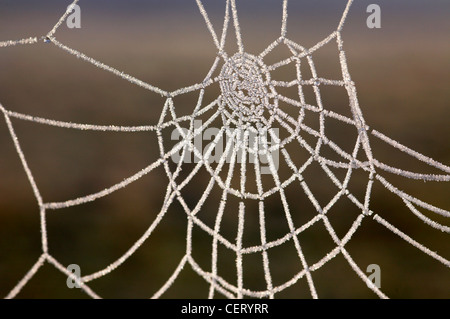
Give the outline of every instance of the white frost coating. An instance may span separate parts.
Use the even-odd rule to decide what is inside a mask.
[[[314,284],[314,273],[339,254],[343,256],[358,277],[380,298],[388,297],[372,283],[356,263],[345,246],[364,222],[376,222],[432,258],[450,268],[450,261],[421,244],[371,210],[370,203],[374,183],[380,185],[400,198],[411,212],[425,224],[446,233],[450,233],[450,228],[435,221],[418,210],[417,206],[450,219],[450,211],[429,204],[400,190],[383,176],[384,171],[412,179],[437,182],[450,182],[450,167],[440,163],[409,148],[368,127],[359,106],[355,84],[351,79],[344,50],[341,32],[353,1],[349,0],[335,31],[311,47],[306,48],[288,38],[288,0],[282,0],[281,35],[256,56],[246,53],[238,17],[238,6],[235,0],[226,0],[223,26],[219,37],[201,0],[195,1],[218,52],[213,64],[203,81],[171,92],[160,89],[92,58],[56,40],[55,33],[71,12],[66,11],[48,33],[43,38],[62,50],[99,68],[166,98],[158,123],[152,125],[126,126],[73,123],[37,117],[8,110],[0,104],[11,138],[35,196],[40,212],[42,255],[5,298],[14,298],[46,262],[79,283],[83,291],[93,298],[100,297],[86,284],[111,273],[137,251],[162,221],[174,202],[178,202],[184,209],[187,221],[186,252],[166,282],[153,294],[152,298],[161,298],[177,279],[185,267],[190,267],[210,285],[209,298],[214,297],[216,292],[229,298],[260,297],[272,298],[305,277],[312,297],[317,298],[321,289]],[[146,167],[118,183],[98,192],[62,202],[47,202],[43,199],[14,129],[11,119],[68,129],[126,133],[143,132],[156,132],[161,157]],[[50,211],[94,201],[129,185],[160,166],[164,169],[169,180],[165,196],[159,212],[144,234],[140,236],[128,250],[106,267],[77,280],[48,250],[46,218]],[[439,171],[433,174],[417,173],[390,166],[374,158],[368,134]],[[229,132],[231,127],[247,129],[253,127],[269,129],[274,125],[285,129],[289,137],[279,140],[276,149],[280,150],[282,159],[293,175],[282,180],[276,168],[267,139],[263,138],[263,146],[255,142],[249,146],[249,130]],[[270,249],[290,243],[295,246],[301,270],[283,283],[274,285],[270,260]],[[311,264],[302,249],[299,235],[314,225],[322,222],[336,246],[316,263]],[[336,41],[342,74],[342,79],[326,79],[318,75],[312,55],[330,41]],[[328,217],[332,208],[342,196],[348,198],[360,212],[343,238],[339,238]],[[295,225],[293,218],[295,212],[289,206],[285,188],[293,183],[298,184],[318,214],[302,225]],[[314,163],[327,175],[336,190],[329,202],[321,205],[302,174]],[[268,242],[268,214],[264,199],[278,195],[290,233]],[[192,230],[197,227],[213,238],[210,270],[203,269],[192,256]],[[324,86],[340,87],[347,92],[352,118],[327,109],[322,100],[320,89]],[[344,151],[325,131],[328,119],[356,128],[358,134],[352,153]],[[246,289],[244,259],[249,254],[258,254],[262,257],[265,285],[265,289],[260,291]],[[190,208],[180,193],[203,167],[211,177],[195,207]],[[246,247],[244,239],[246,216],[252,213],[244,200],[256,200],[258,207],[260,245]],[[230,241],[222,232],[221,227],[229,196],[239,197],[238,223],[235,241]],[[223,192],[213,228],[204,223],[197,215],[203,208],[214,187],[219,187]],[[229,282],[220,275],[219,244],[236,254],[236,284]],[[172,171],[167,162],[173,153],[182,151],[182,159],[187,151],[201,159],[183,181],[179,179],[183,164],[181,160]],[[191,115],[177,116],[174,96],[199,91],[197,103]],[[193,140],[218,119],[224,121],[220,131],[206,151],[197,148]],[[368,175],[364,196],[359,197],[347,188],[352,176],[357,169]],[[267,65],[261,61],[278,46],[285,46],[292,54],[289,58]],[[285,146],[289,143],[293,143],[307,152],[309,158],[298,168]],[[166,151],[162,131],[168,128],[177,129],[184,139]],[[296,77],[288,82],[271,79],[271,72],[282,67],[295,67]],[[209,159],[221,136],[228,136],[228,142],[218,164],[214,167]],[[261,154],[266,154],[274,187],[266,188],[262,181]],[[205,89],[216,83],[222,84],[222,94],[206,106],[204,101]],[[228,28],[233,28],[238,52],[224,52]],[[0,41],[0,48],[39,42],[36,36],[18,40]],[[308,112],[318,114],[319,129],[311,128],[302,121]],[[312,86],[316,101],[315,105],[306,104],[303,86]],[[278,93],[276,88],[298,88],[298,98],[293,99]],[[326,144],[342,161],[324,157],[320,151]],[[214,113],[200,127],[194,127],[194,120],[210,111]],[[300,63],[307,63],[312,74],[312,78],[303,78]],[[298,118],[280,107],[281,102],[298,110]],[[331,168],[343,169],[346,173],[344,180],[339,179]],[[247,186],[251,181],[256,184],[256,192],[249,191]],[[239,177],[239,187],[232,187],[232,178]],[[316,143],[307,142],[303,135],[316,139]],[[215,76],[222,62],[225,66],[219,76]],[[255,180],[249,181],[248,172],[254,172]],[[259,157],[252,164],[249,160],[250,155]],[[242,161],[237,161],[238,151],[242,151]],[[188,134],[182,128],[183,123],[189,126]],[[367,160],[359,160],[361,152]],[[226,171],[225,180],[220,176]],[[74,0],[69,8],[78,3]],[[229,165],[224,164],[231,158]]]
[[[26,44],[33,44],[38,42],[37,38],[35,37],[25,38],[27,39],[16,40],[0,41],[0,48],[3,47],[13,46],[17,45]]]

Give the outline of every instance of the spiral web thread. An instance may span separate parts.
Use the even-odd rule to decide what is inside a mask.
[[[369,206],[373,184],[378,182],[401,199],[409,210],[429,226],[446,233],[450,233],[450,228],[423,215],[418,208],[450,218],[450,212],[427,203],[400,190],[386,180],[379,172],[383,171],[418,180],[446,182],[450,181],[450,168],[391,139],[366,125],[359,106],[355,87],[348,70],[341,34],[352,0],[348,1],[337,29],[327,37],[310,48],[304,48],[287,37],[288,0],[283,1],[281,35],[256,57],[247,54],[244,49],[235,0],[227,0],[222,31],[220,37],[215,31],[201,0],[196,2],[218,52],[212,67],[202,82],[170,92],[158,88],[92,58],[58,41],[54,35],[79,1],[75,0],[48,34],[41,38],[33,37],[25,39],[0,42],[0,47],[33,44],[43,40],[84,61],[166,98],[159,122],[155,125],[139,126],[109,126],[72,123],[37,117],[8,110],[0,104],[10,134],[37,201],[40,211],[42,255],[6,297],[13,299],[47,261],[81,286],[82,290],[93,298],[100,298],[89,286],[89,282],[108,274],[125,262],[146,240],[160,223],[174,201],[178,201],[184,209],[188,221],[185,254],[168,280],[152,297],[159,298],[169,289],[185,266],[190,265],[195,272],[210,284],[209,297],[213,298],[216,292],[230,298],[255,297],[272,297],[305,277],[312,297],[318,297],[312,274],[341,253],[353,270],[380,299],[388,297],[367,276],[355,262],[345,246],[365,219],[372,219],[427,255],[448,267],[449,260],[430,250],[372,211]],[[160,149],[159,159],[120,182],[99,192],[62,202],[46,202],[42,197],[12,124],[11,118],[67,129],[113,132],[156,132]],[[161,210],[146,232],[119,258],[105,268],[78,279],[48,251],[46,219],[49,212],[94,201],[127,186],[159,167],[164,167],[169,181]],[[230,125],[249,128],[248,122],[256,121],[260,127],[277,123],[291,133],[289,140],[296,142],[309,153],[309,158],[300,168],[294,164],[282,141],[277,144],[284,162],[292,171],[291,177],[281,182],[266,139],[260,146],[257,142],[244,149],[240,143],[228,143],[216,167],[212,167],[208,160],[219,138],[215,139],[204,155],[191,141],[213,121],[222,116],[224,123],[220,132],[240,141],[248,142],[248,133],[229,129]],[[236,242],[231,242],[220,234],[220,226],[228,196],[258,200],[261,246],[243,247],[245,208],[244,201],[240,201]],[[393,167],[379,161],[372,156],[369,135],[441,171],[441,174],[421,174]],[[272,281],[268,250],[293,240],[303,270],[282,284],[275,287]],[[336,247],[314,264],[308,264],[298,237],[300,233],[319,222],[323,222]],[[300,227],[295,227],[284,190],[291,183],[299,183],[318,213],[315,217]],[[290,232],[277,240],[267,242],[264,199],[275,193],[279,194]],[[337,193],[327,205],[321,206],[301,175],[312,162],[317,162],[336,187]],[[314,64],[312,54],[330,41],[336,41],[343,79],[333,80],[318,77]],[[326,214],[341,197],[347,197],[360,211],[346,235],[339,239]],[[358,136],[352,153],[345,152],[325,134],[325,121],[328,117],[340,121],[342,125],[352,125],[358,130]],[[245,254],[261,254],[267,289],[261,291],[245,289],[242,259]],[[342,86],[348,94],[352,118],[324,109],[321,99],[319,86]],[[192,256],[192,229],[196,225],[213,238],[211,271],[203,270]],[[189,208],[180,192],[203,166],[211,174],[210,183],[193,209]],[[214,228],[209,227],[196,216],[215,184],[223,190]],[[228,282],[218,274],[218,247],[219,243],[236,253],[237,283]],[[259,66],[268,77],[259,79],[245,61],[251,59],[257,63],[276,47],[284,45],[293,53],[291,57],[268,66]],[[200,160],[190,174],[180,183],[175,182],[181,171],[182,160],[172,173],[167,162],[174,153],[192,151]],[[173,98],[194,91],[200,92],[193,115],[177,117]],[[346,188],[354,170],[363,170],[369,174],[364,199],[360,200]],[[256,160],[252,168],[246,160],[249,153],[266,155],[275,187],[263,190],[260,162]],[[290,82],[270,80],[270,72],[290,63],[297,69],[297,78]],[[184,139],[165,152],[162,130],[169,127],[177,128]],[[233,26],[239,52],[231,60],[224,51],[227,30]],[[217,81],[222,84],[222,94],[210,104],[203,105],[204,90]],[[288,98],[271,90],[261,91],[261,83],[270,87],[298,87],[298,101]],[[317,113],[320,119],[320,130],[315,130],[301,121],[306,112]],[[240,189],[231,188],[238,150],[243,152],[240,168]],[[254,168],[258,193],[246,192],[246,172]],[[313,87],[317,102],[316,106],[306,104],[301,87],[308,85]],[[343,162],[333,161],[319,154],[323,145],[327,145],[343,158]],[[193,129],[193,119],[210,110],[216,111],[200,128]],[[276,105],[281,101],[299,109],[299,118],[292,117]],[[303,79],[300,70],[300,60],[308,62],[313,78]],[[231,161],[225,182],[218,176],[229,156]],[[300,136],[300,132],[316,137],[319,141],[312,147]],[[341,182],[330,168],[346,169],[346,178]],[[219,76],[212,77],[222,59],[228,63]],[[230,92],[240,85],[242,89],[255,93]],[[179,125],[184,122],[191,126],[187,134]],[[236,71],[238,60],[242,60],[244,71]],[[247,77],[236,82],[234,71]],[[270,119],[259,116],[266,108],[270,114]],[[357,160],[360,152],[365,154],[367,161]],[[255,89],[256,81],[260,85]]]

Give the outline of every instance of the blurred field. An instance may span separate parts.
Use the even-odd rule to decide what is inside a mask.
[[[450,163],[449,137],[450,63],[449,20],[444,13],[450,6],[442,1],[435,1],[435,9],[423,1],[377,1],[383,8],[382,30],[369,30],[365,25],[367,1],[357,1],[351,12],[343,36],[351,75],[357,86],[359,101],[366,121],[371,127],[408,146],[445,164]],[[202,81],[213,62],[216,52],[204,23],[196,7],[176,1],[173,7],[159,3],[158,10],[136,1],[134,10],[115,1],[110,6],[82,3],[82,29],[70,30],[63,25],[55,36],[59,41],[92,57],[162,89],[172,90]],[[164,101],[162,97],[138,87],[65,53],[51,44],[40,44],[0,48],[0,103],[8,110],[64,121],[109,125],[145,125],[157,123]],[[61,129],[13,119],[13,124],[44,200],[50,202],[67,200],[99,191],[133,174],[160,156],[155,133],[103,133]],[[145,231],[160,210],[167,183],[165,172],[160,168],[124,189],[94,202],[76,207],[48,212],[49,249],[52,255],[64,264],[78,263],[84,275],[102,269],[123,254]],[[4,121],[0,122],[0,296],[6,295],[40,256],[39,210]],[[450,272],[448,268],[420,252],[374,222],[363,223],[347,248],[363,271],[372,262],[382,266],[382,291],[393,298],[450,298]],[[150,238],[127,262],[110,274],[91,283],[92,289],[107,298],[145,298],[151,296],[169,277],[185,252],[186,216],[180,204],[174,204]],[[40,9],[24,0],[14,4],[0,3],[0,41],[43,35],[50,30],[67,4],[52,2]],[[406,208],[401,200],[377,184],[371,203],[372,209],[413,238],[449,259],[450,246],[448,236],[424,224]],[[304,12],[296,2],[289,13],[288,37],[307,46],[316,43],[336,27],[343,5],[320,1],[323,6],[307,6]],[[257,54],[279,35],[281,9],[277,3],[268,1],[253,11],[249,9],[255,1],[247,1],[240,15],[246,50]],[[369,298],[376,297],[355,274],[341,255],[313,274],[320,298]],[[84,292],[66,287],[66,277],[47,263],[20,293],[19,298],[85,298]],[[449,183],[412,181],[385,173],[387,179],[404,191],[444,209],[450,208]],[[207,297],[209,286],[187,266],[164,298]],[[271,267],[275,282],[281,283],[301,269],[292,244],[271,252]],[[334,247],[322,224],[299,236],[308,261],[314,263]],[[377,158],[395,166],[414,171],[431,172],[422,164],[373,139],[373,148]],[[285,234],[287,229],[281,202],[276,197],[266,203],[269,237],[273,239]],[[319,75],[331,79],[339,78],[338,57],[332,43],[314,56]],[[244,285],[252,289],[265,289],[261,255],[244,258]],[[315,213],[300,188],[288,188],[287,193],[297,223],[302,224]],[[350,203],[341,203],[331,210],[330,220],[342,237],[358,212]],[[194,257],[207,271],[211,261],[211,238],[198,230],[194,232]],[[235,282],[235,254],[219,249],[219,273],[228,281]],[[183,194],[188,204],[194,206],[208,180],[208,173],[197,175]],[[230,200],[222,231],[227,239],[235,238],[237,230],[237,201]],[[348,112],[348,101],[341,91],[332,89],[324,94],[324,105],[343,113]],[[313,171],[305,177],[316,195],[325,201],[329,196],[330,182]],[[249,201],[245,236],[250,244],[259,238],[256,205]],[[201,216],[206,223],[214,223],[221,191],[216,189]],[[304,279],[279,295],[285,298],[309,297],[308,287]],[[329,124],[330,133],[344,147],[352,147],[353,139],[337,125]],[[188,114],[195,105],[195,95],[174,99],[180,114]],[[353,186],[357,195],[362,193],[366,176],[355,174]],[[222,25],[220,7],[209,5],[214,25]],[[206,92],[206,99],[213,99],[219,91],[217,87]],[[187,164],[182,173],[187,174],[192,167]],[[447,220],[435,218],[448,226]],[[235,40],[230,32],[229,43]],[[275,53],[274,60],[283,58]]]

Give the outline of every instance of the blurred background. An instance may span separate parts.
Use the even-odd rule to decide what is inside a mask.
[[[376,1],[381,8],[381,29],[368,29],[366,7],[374,1],[357,0],[352,6],[343,33],[344,45],[352,78],[356,84],[359,102],[368,125],[407,146],[445,164],[450,163],[449,136],[450,65],[449,18],[450,3],[444,0]],[[58,41],[106,64],[162,89],[169,91],[203,81],[217,53],[210,35],[194,1],[171,0],[87,1],[81,0],[81,29],[69,29],[64,23],[55,35]],[[157,123],[164,102],[163,98],[72,56],[53,45],[41,42],[31,45],[0,48],[0,103],[9,110],[57,120],[100,125],[149,125]],[[19,140],[45,202],[64,201],[100,191],[130,176],[158,158],[159,150],[155,133],[108,133],[63,129],[12,119]],[[49,252],[64,265],[79,264],[83,275],[98,271],[117,259],[145,232],[160,210],[168,181],[164,169],[160,167],[126,188],[88,204],[47,212]],[[6,296],[41,255],[39,209],[4,121],[0,121],[0,296]],[[366,219],[346,248],[363,271],[371,264],[381,265],[381,290],[392,298],[450,298],[450,272],[448,268],[405,242],[372,220]],[[186,214],[179,203],[174,203],[149,239],[121,266],[111,273],[90,283],[93,290],[104,298],[146,298],[152,296],[172,274],[186,250]],[[0,0],[0,41],[44,36],[60,18],[70,1],[42,1]],[[336,29],[347,1],[316,0],[312,1],[290,1],[288,9],[288,38],[309,48]],[[371,202],[372,210],[419,242],[448,259],[450,246],[448,235],[426,225],[408,210],[400,199],[376,183]],[[280,35],[282,0],[239,0],[237,4],[246,52],[257,55]],[[320,298],[372,298],[376,296],[354,272],[341,254],[312,274]],[[81,290],[67,288],[65,276],[49,264],[45,264],[19,294],[19,298],[87,298]],[[386,178],[401,190],[444,209],[450,209],[449,183],[414,181],[383,172]],[[289,242],[268,252],[274,286],[284,283],[302,269],[293,244]],[[309,265],[317,262],[335,246],[322,223],[318,223],[298,236]],[[207,298],[209,285],[187,265],[163,298]],[[437,173],[430,168],[371,137],[374,157],[391,165],[418,172]],[[289,232],[279,196],[274,195],[265,202],[268,241],[278,238]],[[285,189],[296,227],[301,225],[317,214],[299,185]],[[319,76],[332,79],[341,78],[336,45],[333,41],[313,55]],[[266,290],[261,253],[244,256],[244,287],[255,290]],[[321,204],[325,205],[337,190],[319,168],[312,167],[303,176]],[[359,212],[349,201],[338,201],[328,215],[339,236],[343,237]],[[211,237],[195,226],[193,234],[193,257],[206,272],[211,270]],[[259,245],[259,232],[257,204],[248,200],[243,246]],[[349,113],[347,96],[342,88],[323,88],[324,107],[343,114]],[[327,125],[328,132],[343,149],[352,149],[355,139],[354,128],[330,121]],[[236,283],[235,255],[219,244],[218,274],[231,283]],[[230,197],[220,233],[232,242],[236,239],[238,201]],[[208,173],[203,169],[182,192],[189,207],[194,207],[208,181]],[[198,217],[213,228],[222,191],[216,185]],[[225,1],[204,0],[204,4],[217,33],[222,29]],[[305,278],[276,296],[283,298],[306,298],[310,296]],[[190,114],[195,106],[196,94],[187,94],[174,99],[178,114]],[[349,188],[360,198],[364,195],[367,174],[354,174]],[[300,165],[305,159],[304,151],[291,144],[296,164]],[[232,28],[226,49],[230,56],[236,50]],[[215,98],[221,90],[215,85],[206,91],[206,100]],[[273,62],[286,58],[286,52],[275,51],[270,58]],[[276,74],[280,80],[292,79],[292,69]],[[425,215],[448,226],[449,221],[424,211]],[[194,166],[185,165],[183,172],[184,178]],[[282,166],[279,175],[288,174]]]

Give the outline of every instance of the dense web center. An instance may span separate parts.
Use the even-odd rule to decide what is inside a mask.
[[[273,98],[276,94],[274,87],[270,85],[270,75],[265,65],[259,57],[246,53],[237,53],[230,58],[227,58],[220,74],[220,86],[223,98],[228,109],[226,113],[228,117],[237,118],[243,123],[263,123],[268,126],[270,119],[269,115],[273,113],[275,106]]]

